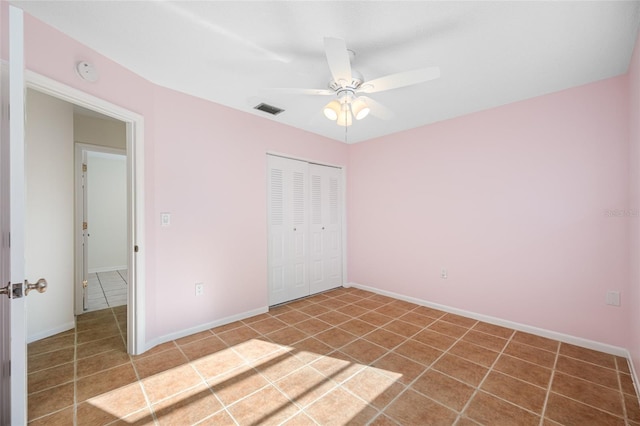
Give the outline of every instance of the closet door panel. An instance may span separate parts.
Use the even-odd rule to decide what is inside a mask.
[[[311,222],[310,227],[311,237],[313,241],[311,256],[311,261],[314,266],[310,283],[311,293],[315,293],[342,286],[341,211],[341,170],[337,168],[317,165],[310,165]]]
[[[308,200],[308,194],[307,190],[308,184],[308,164],[304,162],[292,160],[288,160],[292,169],[291,178],[292,182],[291,193],[291,204],[288,209],[292,214],[291,238],[292,244],[292,269],[293,275],[288,300],[291,300],[309,295],[308,262]]]
[[[267,207],[268,215],[268,264],[269,304],[278,303],[277,300],[283,300],[286,292],[287,273],[285,265],[287,254],[284,211],[285,197],[284,178],[285,172],[279,164],[273,164],[269,160],[268,179],[268,203]]]
[[[317,293],[324,287],[325,277],[324,249],[325,243],[325,238],[323,230],[324,209],[323,196],[324,177],[321,169],[315,165],[311,165],[309,169],[310,177],[310,231],[312,242],[311,247],[310,260],[312,267],[312,271],[310,279],[310,289],[311,293]]]
[[[269,304],[273,305],[309,295],[308,258],[308,226],[307,211],[308,163],[272,156],[268,156],[268,231],[269,237],[268,258],[269,280]]]
[[[326,171],[327,175],[327,180],[328,192],[326,196],[326,224],[325,229],[326,243],[325,256],[327,268],[326,274],[327,278],[326,286],[329,288],[334,288],[342,285],[342,238],[341,221],[342,209],[341,202],[342,198],[341,185],[341,169],[330,168]]]

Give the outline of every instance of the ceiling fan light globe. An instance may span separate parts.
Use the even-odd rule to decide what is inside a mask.
[[[360,120],[364,118],[369,114],[370,110],[369,106],[368,106],[364,100],[360,99],[356,99],[352,104],[351,107],[354,116],[355,116],[356,120]]]
[[[363,119],[364,118],[370,113],[370,109],[367,107],[365,108],[364,108],[357,114],[356,115],[356,119],[359,120]]]
[[[336,112],[329,108],[325,108],[324,111],[324,115],[330,120],[334,121],[338,118],[338,114]]]
[[[338,118],[341,108],[339,101],[333,100],[326,105],[323,110],[324,115],[329,119],[333,121],[334,121]]]
[[[351,114],[348,110],[343,112],[338,116],[336,123],[340,126],[347,127],[351,125],[352,125],[352,116]]]

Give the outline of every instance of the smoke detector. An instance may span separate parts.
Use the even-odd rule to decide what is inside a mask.
[[[90,82],[94,82],[98,80],[98,75],[97,71],[93,65],[85,61],[81,61],[76,64],[76,71],[81,78],[85,80]]]

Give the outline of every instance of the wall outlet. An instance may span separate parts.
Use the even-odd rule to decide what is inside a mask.
[[[447,269],[443,268],[442,267],[440,278],[443,279],[447,279],[448,277],[448,273]]]
[[[161,226],[165,227],[170,226],[171,222],[171,214],[167,212],[163,212],[162,214],[161,212]]]
[[[616,306],[620,306],[620,292],[616,291],[608,291],[606,294],[606,304],[609,305]]]
[[[196,296],[200,296],[204,294],[204,284],[202,283],[196,283],[195,286],[195,294]]]

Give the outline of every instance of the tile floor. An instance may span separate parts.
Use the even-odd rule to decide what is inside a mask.
[[[77,329],[29,344],[29,417],[31,425],[155,424],[160,425],[254,425],[261,424],[314,425],[368,424],[375,425],[640,425],[640,407],[625,359],[351,288],[342,288],[270,309],[268,313],[202,332],[157,346],[141,356],[128,356],[125,351],[126,310],[120,306],[78,316]]]
[[[114,271],[94,273],[89,273],[88,286],[88,304],[87,311],[92,311],[104,309],[110,307],[125,305],[127,302],[127,270]]]

